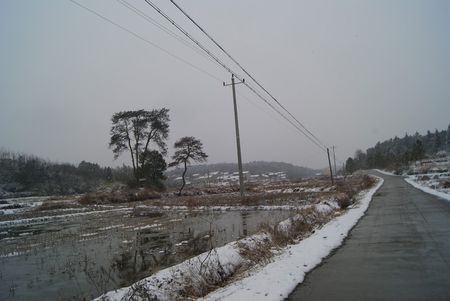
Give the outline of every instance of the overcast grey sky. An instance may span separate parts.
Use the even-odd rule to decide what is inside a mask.
[[[128,162],[128,155],[116,163],[108,146],[111,114],[122,110],[168,108],[171,116],[169,145],[182,136],[195,136],[203,141],[210,162],[235,162],[236,158],[231,87],[223,87],[221,82],[231,80],[228,73],[135,14],[116,0],[76,0],[220,79],[214,79],[104,21],[66,0],[2,0],[0,7],[0,147],[41,156],[55,161],[76,163],[85,160],[107,165]],[[450,121],[450,1],[360,1],[298,1],[234,0],[230,1],[178,0],[179,4],[201,24],[300,120],[327,145],[336,145],[338,155],[342,160],[353,154],[357,148],[366,149],[381,140],[414,132],[446,128]],[[324,167],[327,163],[325,154],[279,117],[243,86],[238,86],[238,98],[243,160],[283,161],[310,167]],[[153,1],[218,54],[217,50],[166,0]],[[170,26],[142,0],[126,0],[166,26]]]

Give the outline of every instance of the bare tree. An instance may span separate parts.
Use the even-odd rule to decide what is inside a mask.
[[[184,164],[184,170],[182,176],[182,185],[178,194],[180,196],[185,185],[186,184],[185,177],[187,170],[187,165],[191,163],[191,161],[198,162],[206,162],[208,155],[203,152],[203,146],[202,142],[194,137],[182,137],[173,145],[176,151],[172,158],[174,161],[169,164],[169,167],[177,166],[180,164]]]
[[[149,152],[149,146],[151,142],[155,144],[164,156],[167,152],[166,141],[168,137],[169,129],[169,109],[163,108],[162,109],[149,111],[144,110],[130,111],[124,111],[116,113],[111,117],[112,125],[110,133],[111,136],[109,146],[113,150],[115,160],[126,150],[130,151],[134,175],[137,181],[141,175],[142,166],[146,163],[142,155]]]

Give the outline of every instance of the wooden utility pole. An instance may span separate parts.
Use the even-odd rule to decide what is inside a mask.
[[[244,195],[244,184],[242,166],[241,150],[240,143],[239,125],[238,120],[238,115],[236,97],[235,85],[238,84],[244,83],[245,79],[241,82],[235,83],[234,74],[232,74],[231,83],[232,84],[227,84],[223,83],[223,86],[232,86],[233,102],[234,107],[235,125],[236,136],[237,152],[238,164],[239,174],[240,194],[242,198]]]
[[[335,146],[332,146],[333,151],[334,167],[334,174],[336,177],[337,173],[336,163],[335,150]]]
[[[332,169],[331,163],[330,156],[329,148],[327,148],[327,152],[329,165],[330,175],[332,185],[334,185],[334,181]]]

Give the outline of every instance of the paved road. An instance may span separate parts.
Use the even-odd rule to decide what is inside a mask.
[[[419,191],[408,184],[400,177],[386,176],[377,174],[385,179],[384,184],[374,197],[367,213],[351,232],[344,245],[340,248],[320,266],[308,274],[303,284],[299,285],[287,300],[436,300],[450,300],[450,203]]]

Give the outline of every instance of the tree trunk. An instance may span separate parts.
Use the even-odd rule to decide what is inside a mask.
[[[139,158],[138,141],[137,141],[135,145],[135,156],[136,166],[136,170],[135,175],[136,173],[136,179],[139,184],[140,176]]]
[[[186,183],[185,180],[185,175],[187,171],[187,162],[185,159],[184,164],[184,171],[182,175],[182,185],[178,194],[178,196],[181,196],[182,191]]]
[[[134,155],[133,149],[131,145],[131,140],[129,134],[128,124],[125,120],[125,122],[126,130],[125,128],[126,134],[128,136],[126,136],[128,144],[129,149],[131,154],[133,168],[133,172],[136,179],[138,182],[138,179],[136,167]]]

